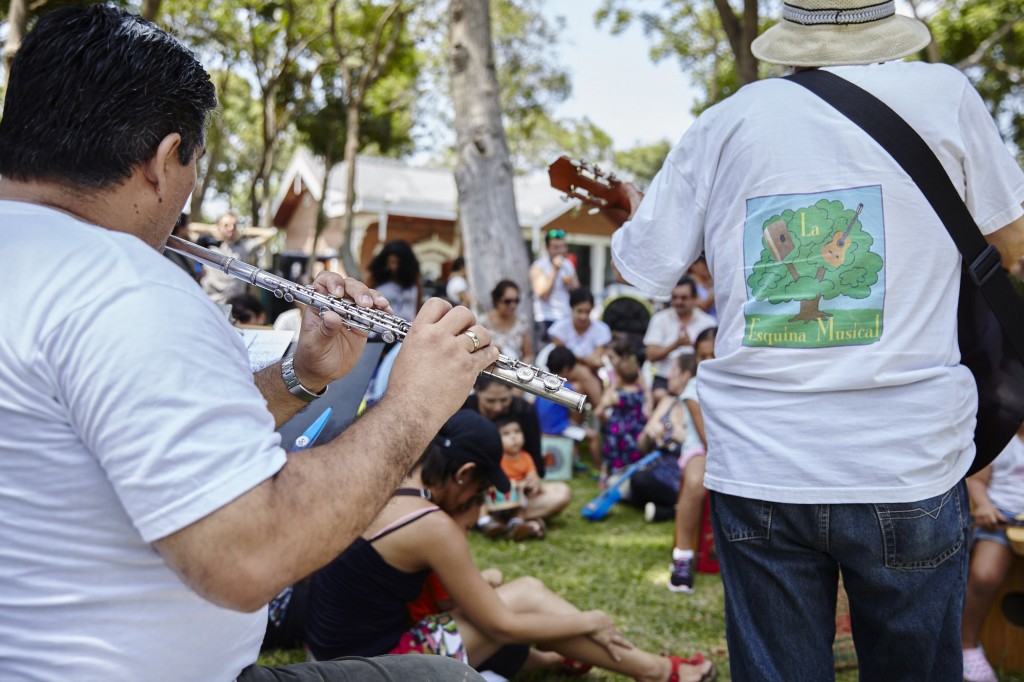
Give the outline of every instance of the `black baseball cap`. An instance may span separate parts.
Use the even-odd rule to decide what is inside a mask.
[[[475,410],[463,409],[454,414],[441,429],[434,442],[441,446],[445,457],[460,463],[475,463],[485,477],[501,492],[508,492],[511,487],[510,481],[500,466],[503,453],[501,438],[498,429],[492,422]]]

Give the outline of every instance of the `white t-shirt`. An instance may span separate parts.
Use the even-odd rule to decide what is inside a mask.
[[[569,290],[565,282],[576,278],[576,268],[567,256],[562,262],[550,293],[546,300],[535,294],[534,298],[534,319],[539,322],[544,321],[557,321],[567,317],[571,317],[571,308],[569,304]],[[546,253],[542,258],[536,259],[530,267],[538,267],[545,276],[550,276],[554,265]]]
[[[460,275],[453,275],[448,280],[446,284],[445,294],[449,301],[462,304],[460,294],[467,292],[469,287],[466,278]]]
[[[643,340],[644,345],[666,346],[675,342],[679,337],[680,319],[674,308],[669,307],[658,312],[652,316]],[[690,320],[686,325],[686,332],[691,342],[695,342],[698,335],[705,330],[716,325],[716,320],[704,311],[694,306]],[[667,378],[670,374],[673,362],[681,355],[695,352],[692,344],[679,347],[673,350],[664,358],[653,363],[655,376]]]
[[[672,151],[632,220],[613,235],[613,261],[627,281],[654,294],[667,294],[689,265],[705,250],[715,285],[719,324],[715,358],[701,364],[699,389],[709,443],[706,484],[712,490],[756,499],[798,503],[912,501],[942,493],[964,476],[974,455],[972,437],[977,401],[972,374],[960,364],[955,329],[961,255],[916,185],[866,133],[804,87],[777,78],[755,82],[703,113]],[[875,94],[898,112],[929,142],[984,233],[990,233],[1023,215],[1024,175],[1005,147],[979,95],[959,71],[943,64],[891,63],[830,69]]]
[[[574,327],[571,315],[554,323],[549,330],[549,336],[553,339],[559,339],[578,358],[589,357],[600,347],[610,343],[612,336],[610,328],[601,320],[592,320],[588,328],[580,335]]]
[[[5,470],[0,480],[0,678],[23,680],[231,680],[257,657],[266,624],[266,609],[244,614],[214,606],[189,590],[150,544],[210,514],[278,471],[286,460],[271,416],[252,380],[241,338],[201,289],[182,270],[137,238],[81,223],[63,213],[31,204],[0,201],[0,239],[6,255],[0,285],[8,293],[0,323],[0,459]]]
[[[989,486],[987,492],[989,499],[997,508],[1016,514],[1024,513],[1024,442],[1019,436],[1015,436],[993,462]]]

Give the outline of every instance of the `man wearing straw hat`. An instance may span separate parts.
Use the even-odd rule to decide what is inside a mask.
[[[645,198],[633,193],[633,216],[613,237],[613,261],[624,281],[663,295],[705,250],[716,288],[720,324],[715,358],[700,365],[699,394],[709,443],[706,476],[724,585],[731,673],[734,680],[831,680],[837,583],[842,567],[862,680],[961,680],[960,628],[967,553],[968,501],[961,481],[972,460],[976,395],[972,375],[960,363],[955,332],[961,255],[916,185],[868,135],[809,90],[781,78],[755,82],[701,115],[669,155]],[[753,52],[762,61],[803,68],[824,67],[882,99],[921,134],[941,161],[988,241],[1017,269],[1024,251],[1024,175],[1004,145],[983,101],[962,74],[950,66],[901,61],[929,44],[929,32],[922,22],[895,14],[894,3],[875,0],[792,0],[784,5],[782,20],[753,42]]]

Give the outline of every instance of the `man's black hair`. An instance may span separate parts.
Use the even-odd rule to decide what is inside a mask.
[[[177,155],[184,166],[204,147],[207,118],[218,102],[208,74],[190,50],[156,25],[119,8],[98,4],[61,7],[45,14],[25,38],[11,65],[0,129],[0,175],[19,181],[44,181],[64,183],[79,190],[102,189],[125,182],[137,165],[151,158],[166,135],[178,133],[183,137]]]

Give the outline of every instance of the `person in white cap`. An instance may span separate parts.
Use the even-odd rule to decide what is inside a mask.
[[[651,293],[665,295],[704,250],[717,291],[719,326],[714,359],[702,363],[698,387],[708,440],[706,487],[711,490],[712,514],[726,597],[726,626],[732,680],[832,680],[837,585],[841,571],[848,599],[862,680],[961,680],[960,622],[967,562],[968,502],[962,479],[972,462],[976,391],[971,373],[960,364],[955,332],[961,256],[916,184],[872,138],[809,90],[781,78],[752,83],[702,114],[672,150],[644,198],[631,187],[632,217],[613,235],[613,261],[622,279]],[[949,66],[902,60],[925,49],[931,39],[924,23],[895,13],[895,3],[876,0],[791,0],[783,5],[783,19],[753,42],[753,53],[762,61],[802,68],[825,68],[876,95],[918,130],[938,157],[989,242],[999,250],[1005,265],[1019,270],[1024,248],[1024,175],[1005,146],[981,98],[962,73]]]

